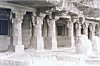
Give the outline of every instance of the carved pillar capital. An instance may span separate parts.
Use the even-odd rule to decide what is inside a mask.
[[[79,23],[82,24],[85,22],[85,18],[83,17],[79,17]]]
[[[89,25],[88,23],[84,22],[82,25],[83,30],[84,29],[87,29]]]
[[[79,22],[75,22],[75,29],[80,29],[81,27],[80,23]]]
[[[15,18],[12,19],[15,20],[16,23],[22,23],[23,17],[26,13],[26,11],[17,10],[13,10],[12,8],[12,12],[15,14]],[[14,21],[13,20],[13,22],[14,22]]]
[[[97,25],[91,23],[90,25],[89,23],[89,29],[91,32],[95,30],[95,26]]]
[[[89,24],[85,22],[82,24],[82,30],[83,28],[82,34],[86,35],[87,37],[88,35],[88,28]]]
[[[33,14],[32,19],[32,21],[34,26],[37,25],[43,25],[43,19],[45,16],[46,15],[40,16],[34,16]]]
[[[57,21],[60,17],[61,16],[55,16],[54,19],[55,20]]]
[[[73,22],[69,21],[67,23],[67,28],[70,28],[72,26]]]

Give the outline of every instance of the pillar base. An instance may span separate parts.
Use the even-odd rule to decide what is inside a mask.
[[[39,50],[44,50],[44,44],[43,37],[32,37],[31,40],[31,45],[34,49]]]
[[[24,45],[15,45],[15,53],[20,54],[24,53]]]
[[[45,46],[45,49],[53,49],[51,50],[57,49],[57,39],[52,37],[46,37],[45,40],[45,44],[44,42]]]

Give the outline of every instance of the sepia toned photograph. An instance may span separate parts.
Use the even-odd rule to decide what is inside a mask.
[[[100,66],[100,0],[0,0],[0,66]]]

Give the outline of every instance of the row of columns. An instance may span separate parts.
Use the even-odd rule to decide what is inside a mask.
[[[44,17],[42,15],[44,15],[42,14],[41,16],[43,17],[36,17],[36,18],[34,16],[33,19],[35,18],[36,20],[33,21],[34,29],[33,31],[34,31],[32,38],[31,38],[31,44],[33,48],[37,49],[37,50],[43,50],[44,49],[44,41],[42,36],[42,25],[43,25],[43,19]],[[50,43],[51,46],[50,49],[56,49],[57,48],[57,39],[56,38],[55,22],[58,19],[52,18],[52,15],[49,15],[49,18],[47,19],[48,28],[49,28],[48,34],[47,35],[48,35],[48,39],[49,39],[48,45]],[[37,20],[36,18],[38,18]]]
[[[13,27],[13,44],[15,47],[15,52],[18,53],[23,53],[24,51],[24,45],[22,45],[22,26],[21,26],[23,21],[23,17],[25,14],[25,12],[16,10],[12,10],[13,13],[15,13],[15,18],[12,19]],[[43,19],[45,15],[43,14],[38,14],[40,15],[36,16],[33,15],[32,19],[33,19],[32,23],[33,22],[34,29],[33,30],[33,34],[31,38],[31,45],[34,45],[31,47],[33,47],[38,50],[43,50],[44,48],[44,43],[42,35],[42,31]],[[52,43],[51,49],[56,49],[57,47],[57,43],[56,34],[55,30],[56,32],[55,27],[55,21],[58,19],[49,18],[48,22],[49,28],[48,37],[50,37],[51,45]]]
[[[12,19],[13,27],[13,45],[15,45],[15,52],[20,53],[24,52],[24,45],[22,45],[22,27],[21,27],[23,19],[23,15],[25,15],[25,12],[23,11],[11,10],[17,15],[15,15],[16,17]],[[43,50],[44,48],[44,43],[42,35],[42,31],[43,19],[45,16],[44,14],[40,14],[36,16],[33,15],[32,20],[33,18],[33,24],[34,28],[33,32],[34,30],[33,36],[31,38],[31,46],[32,44],[34,48],[38,50]],[[56,28],[55,24],[55,20],[56,21],[60,18],[58,17],[53,18],[52,15],[49,15],[49,18],[47,19],[48,29],[49,29],[48,34],[48,38],[50,39],[51,45],[51,49],[56,49],[57,47],[57,42],[56,33],[55,26]],[[68,36],[70,39],[70,43],[72,48],[75,47],[74,40],[74,35],[73,31],[74,33],[73,29],[74,25],[73,23],[75,22],[70,21],[66,24],[69,26],[67,26],[69,31],[68,32]],[[78,22],[76,22],[75,25],[76,32],[76,36],[80,36],[81,34],[81,24]],[[88,24],[83,23],[83,27],[82,25],[83,29],[83,34],[87,35],[88,31]],[[92,36],[91,39],[92,39],[94,35],[94,31],[95,29],[93,25],[92,24],[92,28],[90,24],[89,28],[92,34],[90,35]]]

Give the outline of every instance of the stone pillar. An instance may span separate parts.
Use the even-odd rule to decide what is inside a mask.
[[[71,48],[75,48],[74,38],[73,31],[73,22],[69,21],[67,23],[68,32],[68,36],[71,47]]]
[[[80,41],[81,31],[81,26],[79,22],[77,21],[76,21],[74,26],[75,28],[75,44],[76,48],[75,46],[76,51],[75,49],[76,53],[80,53],[81,51],[81,47],[82,49]]]
[[[96,47],[96,52],[100,52],[100,24],[96,24],[95,33],[96,31],[95,35],[96,35],[94,39],[95,39],[94,45],[95,43]]]
[[[34,20],[33,20],[33,26],[34,26],[34,28],[33,31],[34,31],[33,36],[31,37],[31,44],[33,48],[38,50],[44,50],[44,41],[43,41],[43,37],[42,37],[42,25],[43,25],[43,18],[45,17],[41,15],[41,16],[35,16],[35,17],[33,16],[33,18]],[[35,19],[34,18],[35,18]]]
[[[15,12],[15,18],[12,19],[13,27],[13,44],[15,47],[15,53],[23,53],[24,51],[24,45],[22,45],[22,28],[21,24],[22,26],[23,15],[26,13],[23,11],[12,10],[13,12],[14,14]]]
[[[43,26],[43,37],[47,37],[47,23],[46,19],[44,19]]]
[[[55,21],[57,20],[53,19],[49,19],[48,25],[49,27],[48,31],[49,29],[48,33],[48,37],[56,37],[55,33],[56,35],[55,28]]]
[[[59,17],[55,17],[55,19],[51,18],[51,14],[47,20],[48,26],[48,37],[49,43],[48,42],[49,46],[48,44],[49,48],[50,49],[57,49],[57,43],[56,30],[56,26],[55,21],[59,19]]]
[[[82,25],[83,30],[83,34],[87,36],[88,38],[88,25],[90,24],[86,24],[85,21]]]
[[[89,24],[90,35],[89,33],[90,37],[90,41],[91,40],[94,38],[95,34],[95,24]]]
[[[76,37],[81,35],[81,24],[77,21],[75,24],[76,33]]]
[[[90,41],[91,39],[92,47],[92,51],[97,51],[97,46],[98,42],[97,44],[98,41],[95,35],[95,24],[91,24],[93,23],[89,24],[89,31],[90,29],[89,37]]]
[[[98,35],[100,38],[100,23],[98,29],[99,29],[98,33],[99,31]]]
[[[99,31],[100,27],[99,29],[99,24],[96,24],[95,31],[95,35],[99,37],[100,36]]]

